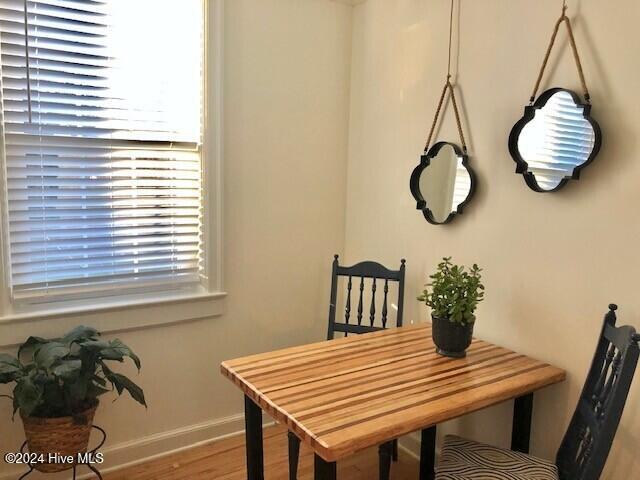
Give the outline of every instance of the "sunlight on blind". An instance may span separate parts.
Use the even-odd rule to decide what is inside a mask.
[[[55,0],[27,1],[26,26],[24,0],[0,0],[3,126],[8,200],[11,284],[13,297],[40,297],[56,293],[71,293],[155,285],[167,287],[199,282],[202,262],[202,226],[201,133],[203,37],[203,0],[164,2],[149,0]]]
[[[463,164],[461,159],[457,157],[456,174],[454,182],[453,197],[451,208],[451,211],[457,211],[458,206],[466,200],[471,190],[471,177],[468,170]]]
[[[528,171],[533,173],[537,184],[544,190],[552,190],[558,186],[564,178],[571,177],[575,168],[585,163],[593,150],[595,139],[595,134],[592,126],[584,116],[583,108],[578,107],[569,93],[562,91],[551,96],[543,108],[536,110],[535,117],[523,128],[518,141],[518,147],[523,158],[528,163]]]

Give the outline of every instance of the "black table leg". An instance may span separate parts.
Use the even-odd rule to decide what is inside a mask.
[[[379,480],[390,480],[390,473],[393,451],[393,442],[388,442],[379,446]]]
[[[435,477],[435,460],[436,438],[436,425],[428,428],[421,431],[420,471],[419,478],[421,480],[433,480]]]
[[[247,396],[245,396],[245,424],[246,446],[247,472],[247,480],[264,480],[263,451],[262,414],[261,409]]]
[[[533,392],[515,399],[513,419],[511,449],[517,451],[524,453],[529,453],[531,425],[533,406]]]
[[[314,480],[337,480],[337,467],[336,462],[327,462],[316,454],[314,462]]]
[[[300,445],[301,443],[298,437],[290,431],[288,433],[288,447],[289,469],[289,480],[297,480],[298,467],[299,461]]]

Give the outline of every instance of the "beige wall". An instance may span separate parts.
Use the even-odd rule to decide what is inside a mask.
[[[351,26],[351,6],[322,0],[234,0],[226,2],[225,26],[224,235],[226,314],[220,317],[118,334],[143,358],[143,370],[138,380],[145,390],[149,405],[147,412],[128,398],[103,402],[96,421],[109,431],[108,447],[118,447],[114,461],[131,460],[127,451],[148,455],[163,449],[226,431],[225,418],[242,412],[242,397],[234,387],[219,374],[219,363],[225,359],[322,338],[326,320],[331,258],[343,247]],[[9,401],[0,400],[0,452],[14,451],[23,439],[20,420],[10,423]],[[10,468],[0,460],[0,479]],[[236,420],[229,428],[242,426]]]
[[[406,256],[408,272],[406,317],[417,320],[427,319],[427,311],[413,299],[440,257],[448,255],[465,264],[477,262],[484,267],[488,300],[478,308],[477,335],[568,369],[568,380],[563,385],[546,389],[536,396],[532,453],[553,458],[584,379],[607,304],[620,303],[620,321],[640,325],[640,308],[637,291],[640,286],[639,227],[638,217],[640,165],[637,156],[640,107],[637,101],[640,38],[636,33],[640,4],[634,0],[619,1],[615,7],[598,0],[569,1],[571,15],[578,15],[575,30],[594,104],[593,113],[604,130],[604,146],[597,160],[583,172],[582,179],[553,194],[539,194],[527,189],[507,151],[507,139],[511,126],[521,117],[561,5],[560,1],[494,0],[463,1],[460,16],[461,45],[458,74],[472,165],[479,177],[478,191],[465,213],[448,226],[430,226],[416,209],[408,184],[428,131],[445,76],[449,2],[445,0],[370,0],[354,8],[352,80],[346,238],[347,261],[372,257],[391,264]],[[640,468],[640,378],[636,378],[609,462],[607,479],[635,478]],[[471,415],[441,429],[508,446],[511,405],[503,405],[480,414]],[[579,90],[579,84],[564,32],[560,38],[563,62],[551,57],[552,80],[544,80],[545,87],[560,85]],[[450,111],[438,139],[458,141],[453,118]]]
[[[417,321],[427,318],[426,310],[413,299],[441,255],[453,255],[457,261],[484,265],[488,297],[478,312],[477,335],[568,369],[568,382],[541,392],[536,399],[533,453],[552,458],[585,375],[606,303],[616,300],[621,306],[621,322],[640,324],[640,310],[635,293],[640,264],[635,248],[640,238],[635,205],[640,199],[637,183],[640,165],[633,156],[640,114],[634,95],[637,84],[639,36],[633,34],[640,6],[632,0],[614,9],[596,0],[569,3],[581,11],[575,27],[595,105],[594,114],[604,129],[604,147],[597,161],[559,194],[534,194],[516,174],[505,145],[510,127],[521,115],[558,10],[556,1],[480,0],[462,2],[459,79],[472,164],[479,176],[479,191],[465,213],[448,226],[430,226],[416,209],[407,182],[417,162],[444,78],[447,7],[446,0],[370,0],[354,8],[325,0],[227,0],[225,24],[225,192],[224,217],[226,314],[220,317],[120,334],[144,359],[141,381],[151,406],[146,412],[127,398],[103,405],[96,421],[108,428],[116,461],[148,455],[226,430],[225,422],[241,412],[241,396],[217,372],[222,359],[322,338],[326,317],[329,259],[344,247],[346,214],[346,262],[372,257],[394,266],[402,256],[409,260],[405,317]],[[634,454],[640,448],[640,382],[635,382],[609,464],[608,479],[631,478],[640,465]],[[507,446],[511,407],[506,404],[447,425],[446,429]],[[8,403],[0,402],[0,451],[15,450],[22,438],[19,420],[11,425]],[[578,81],[563,39],[563,62],[552,61],[554,83],[578,89]],[[448,115],[439,139],[457,139],[452,117]],[[0,479],[9,470],[0,461]]]

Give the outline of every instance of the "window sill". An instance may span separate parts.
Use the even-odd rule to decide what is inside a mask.
[[[98,301],[90,304],[78,302],[71,305],[42,307],[31,311],[11,313],[0,317],[0,347],[12,346],[24,342],[28,336],[56,337],[79,324],[90,325],[105,333],[151,327],[155,326],[218,316],[224,314],[224,302],[227,292],[214,292],[198,291],[188,293],[136,296]]]

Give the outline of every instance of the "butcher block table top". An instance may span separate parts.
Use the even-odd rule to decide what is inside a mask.
[[[226,361],[221,364],[221,372],[274,419],[284,424],[326,461],[333,462],[363,449],[498,403],[530,393],[545,386],[563,381],[566,372],[545,363],[475,338],[464,359],[445,358],[437,354],[431,336],[431,324],[419,324],[404,327],[310,344]]]

